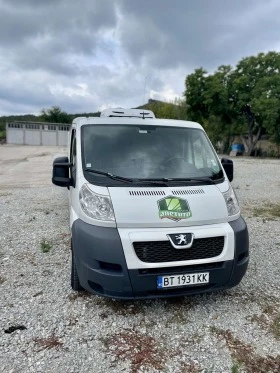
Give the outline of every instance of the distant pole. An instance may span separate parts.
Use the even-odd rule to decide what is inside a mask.
[[[143,105],[145,105],[145,101],[146,87],[146,83],[147,79],[146,75],[144,81],[144,85],[143,100]]]

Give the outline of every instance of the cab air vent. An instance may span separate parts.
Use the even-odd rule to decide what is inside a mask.
[[[132,196],[155,196],[153,195],[160,196],[164,196],[166,192],[157,190],[153,191],[148,191],[142,190],[144,191],[140,190],[142,191],[129,191],[129,194]]]
[[[192,189],[188,190],[176,190],[171,192],[175,195],[188,195],[203,194],[205,193],[203,189],[197,189],[191,190]]]

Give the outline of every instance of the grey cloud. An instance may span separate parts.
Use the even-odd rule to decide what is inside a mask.
[[[229,63],[243,56],[260,51],[278,40],[279,30],[279,18],[277,14],[280,10],[280,4],[272,1],[250,0],[239,1],[219,0],[214,1],[202,0],[191,1],[179,0],[175,1],[161,0],[135,2],[124,0],[121,4],[121,10],[123,14],[123,24],[121,28],[121,40],[123,46],[130,56],[133,62],[144,60],[146,64],[152,64],[161,68],[176,67],[183,64],[191,68],[203,65],[210,68],[225,62]],[[260,5],[264,11],[258,20],[255,12]],[[249,18],[253,15],[258,22],[249,23]],[[264,9],[271,7],[270,13],[265,12]],[[272,7],[273,3],[277,6]]]
[[[55,5],[51,2],[44,2],[46,7],[33,7],[33,2],[25,0],[24,4],[29,4],[29,7],[22,7],[22,2],[18,2],[17,6],[12,6],[15,2],[7,2],[8,6],[0,2],[0,45],[4,44],[13,47],[23,43],[26,47],[30,47],[30,42],[39,37],[44,41],[44,37],[48,40],[57,44],[61,41],[60,46],[62,50],[69,48],[79,52],[82,46],[82,52],[91,51],[91,40],[101,31],[114,28],[117,22],[115,6],[109,0],[97,1],[99,0],[92,1],[88,0],[84,1],[82,7],[79,1],[74,2],[58,1]]]
[[[59,0],[0,0],[0,113],[19,112],[39,112],[42,107],[58,105],[68,112],[96,111],[101,105],[111,105],[133,107],[142,103],[145,75],[147,79],[146,99],[153,90],[153,97],[162,98],[162,94],[181,95],[184,89],[185,76],[195,68],[201,66],[211,70],[224,63],[234,64],[242,57],[275,47],[278,43],[280,30],[279,19],[280,5],[279,0],[235,0],[197,0],[193,1],[181,0],[143,0],[139,1],[125,0],[83,0],[79,1]],[[86,93],[79,90],[81,84],[88,87]]]
[[[14,84],[9,84],[1,85],[0,90],[0,99],[3,103],[4,101],[12,103],[15,107],[19,105],[27,106],[31,105],[40,107],[45,105],[49,105],[52,103],[51,94],[49,90],[46,86],[41,87],[37,85],[33,85],[29,83],[28,86],[17,86],[16,90]]]
[[[79,66],[73,63],[71,56],[87,56],[94,59],[97,48],[105,48],[102,44],[102,33],[107,30],[112,30],[116,25],[116,9],[109,0],[101,1],[84,1],[82,7],[80,2],[58,1],[55,5],[51,2],[43,2],[45,6],[36,6],[32,0],[22,1],[8,1],[0,3],[0,57],[10,61],[15,68],[43,70],[59,74],[71,76],[80,73]]]

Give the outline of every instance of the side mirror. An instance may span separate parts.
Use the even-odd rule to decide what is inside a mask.
[[[69,178],[69,169],[71,165],[69,161],[68,157],[59,157],[54,160],[53,164],[53,168],[52,183],[55,185],[63,187],[67,187],[69,188],[72,184],[71,178]]]
[[[234,168],[233,165],[233,161],[229,159],[223,158],[221,160],[222,165],[227,176],[230,182],[233,180],[233,172]]]

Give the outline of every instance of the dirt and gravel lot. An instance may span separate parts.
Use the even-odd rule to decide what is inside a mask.
[[[51,185],[51,165],[53,157],[63,154],[66,149],[51,147],[27,147],[0,145],[0,368],[1,372],[203,372],[280,372],[280,160],[236,158],[234,186],[245,218],[249,226],[251,255],[248,272],[240,285],[232,290],[205,295],[163,300],[124,302],[105,299],[86,293],[77,294],[69,288],[70,262],[67,191]]]

